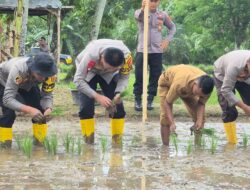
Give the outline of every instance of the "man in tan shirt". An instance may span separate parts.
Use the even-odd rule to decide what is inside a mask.
[[[194,122],[194,126],[195,130],[203,129],[205,119],[204,118],[205,108],[205,104],[208,99],[213,91],[214,83],[213,78],[209,76],[201,70],[195,67],[181,64],[168,68],[160,77],[158,83],[158,93],[160,97],[160,115],[161,133],[162,141],[164,145],[169,145],[169,140],[170,132],[175,132],[176,127],[173,114],[173,104],[179,97],[183,101]]]

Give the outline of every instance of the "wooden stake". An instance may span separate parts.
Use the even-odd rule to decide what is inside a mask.
[[[61,28],[60,30],[61,15],[61,11],[62,10],[58,9],[57,20],[57,64],[59,67],[60,59],[60,49],[61,51],[60,42],[60,37],[61,31],[60,33]]]
[[[147,0],[146,7],[145,5],[144,12],[144,43],[143,60],[143,95],[142,102],[143,108],[142,121],[144,124],[147,120],[147,94],[148,76],[148,41],[148,36],[149,18],[148,20],[149,12],[149,1]]]

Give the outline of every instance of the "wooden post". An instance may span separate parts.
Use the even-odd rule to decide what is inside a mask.
[[[57,20],[57,64],[59,67],[60,59],[60,53],[61,49],[60,44],[60,32],[61,28],[60,30],[61,15],[61,11],[62,10],[58,9]]]
[[[20,41],[20,56],[24,56],[25,54],[25,44],[27,32],[28,15],[29,9],[29,0],[23,0],[24,2],[23,1],[24,5],[23,3],[24,8],[23,13],[22,25],[22,29]]]
[[[18,4],[15,14],[15,30],[14,51],[14,55],[16,58],[19,54],[20,41],[20,37],[22,29],[22,25],[23,9],[23,0],[18,0]]]
[[[143,93],[142,102],[143,108],[142,121],[144,124],[147,120],[147,95],[148,77],[148,41],[148,36],[149,18],[148,20],[149,12],[149,1],[147,0],[146,7],[145,5],[144,12],[144,45],[143,50],[144,48],[143,55]]]

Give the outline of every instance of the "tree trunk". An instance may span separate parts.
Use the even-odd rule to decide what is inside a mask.
[[[103,15],[106,4],[106,0],[99,0],[98,2],[97,9],[95,15],[95,22],[93,26],[93,29],[91,33],[91,40],[97,39],[99,34],[99,31]]]
[[[14,55],[16,58],[19,54],[20,38],[22,27],[23,11],[23,0],[18,0],[18,4],[17,8],[15,12],[15,29],[14,46]]]
[[[20,42],[20,54],[21,56],[25,55],[25,44],[27,32],[27,26],[28,18],[29,4],[29,0],[24,0],[24,11],[22,23],[22,30]]]

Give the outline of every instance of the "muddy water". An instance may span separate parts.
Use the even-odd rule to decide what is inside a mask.
[[[210,123],[206,124],[206,128],[215,128],[219,139],[217,149],[213,155],[210,153],[210,140],[207,136],[205,149],[195,149],[187,156],[187,141],[191,138],[189,128],[192,123],[178,123],[177,128],[178,137],[179,141],[178,146],[178,153],[173,145],[168,148],[161,145],[161,140],[159,134],[159,127],[157,122],[151,122],[142,129],[140,122],[127,122],[122,147],[112,147],[108,120],[98,120],[96,130],[96,142],[94,146],[84,146],[83,154],[79,156],[77,153],[66,153],[63,144],[62,137],[68,132],[72,133],[75,137],[80,136],[80,129],[77,119],[64,120],[54,120],[50,121],[49,134],[56,133],[60,136],[58,152],[56,156],[51,156],[41,147],[35,147],[33,151],[32,158],[28,159],[17,147],[15,142],[11,150],[0,150],[0,189],[22,190],[65,189],[182,189],[250,189],[250,147],[244,148],[242,142],[242,137],[243,131],[250,135],[250,124],[246,124],[242,123],[238,124],[238,131],[239,142],[237,146],[230,146],[226,142],[222,124],[218,123]],[[31,132],[30,123],[20,121],[15,123],[14,132],[16,134],[24,135]],[[106,135],[108,140],[107,150],[104,153],[101,148],[101,135]]]

